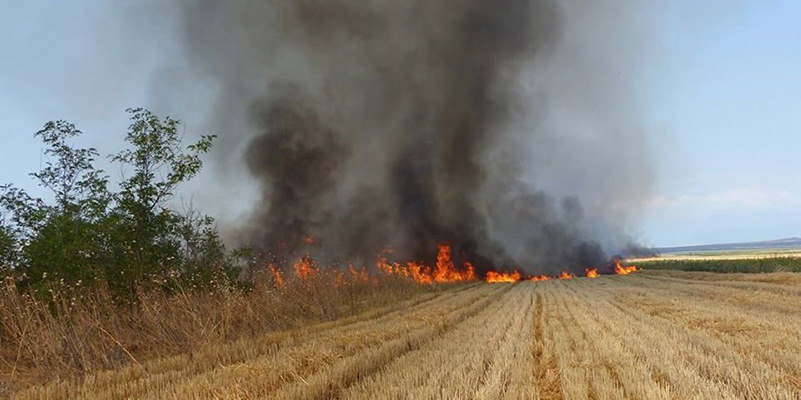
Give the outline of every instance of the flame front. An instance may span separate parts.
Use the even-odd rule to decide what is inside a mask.
[[[520,273],[516,270],[511,273],[498,272],[492,271],[487,272],[486,277],[486,282],[491,283],[500,283],[502,282],[507,283],[511,283],[519,281],[521,277]]]
[[[411,261],[404,263],[389,261],[387,255],[392,254],[393,250],[385,249],[378,255],[376,263],[377,269],[385,275],[411,280],[420,284],[446,283],[474,281],[478,279],[475,266],[471,262],[465,261],[461,266],[457,266],[453,259],[451,246],[447,244],[439,244],[436,265],[427,265],[423,262]],[[379,284],[379,276],[370,273],[366,268],[350,264],[347,270],[322,271],[313,258],[307,254],[294,261],[292,270],[295,279],[307,283],[313,279],[331,279],[336,287],[348,286],[356,284]],[[558,276],[549,276],[544,274],[528,276],[520,273],[516,268],[513,272],[502,272],[491,270],[486,273],[484,280],[488,283],[512,283],[524,280],[535,282],[546,281],[552,279],[569,280],[576,276],[564,269]],[[286,285],[287,279],[282,271],[271,262],[267,268],[275,287],[282,287]],[[639,269],[635,266],[626,266],[619,260],[615,260],[613,272],[619,275],[626,275]],[[589,278],[596,278],[600,276],[598,268],[585,268],[585,276]]]
[[[347,283],[344,273],[341,271],[337,270],[334,274],[334,286],[338,287],[342,287],[348,284]]]
[[[300,258],[296,260],[293,266],[295,275],[302,280],[307,280],[318,275],[319,269],[316,264],[313,258],[309,255],[305,255]]]
[[[475,279],[474,266],[468,262],[465,263],[463,271],[457,270],[451,258],[451,247],[446,244],[439,245],[439,249],[436,268],[433,274],[433,281],[440,283],[455,282],[473,280]]]
[[[370,281],[370,277],[366,269],[362,268],[356,268],[353,264],[349,264],[349,271],[351,278],[354,282],[359,282],[366,283]]]
[[[438,253],[436,266],[433,268],[421,262],[411,261],[404,264],[388,261],[384,254],[393,252],[390,250],[385,250],[377,257],[377,268],[385,274],[408,278],[412,278],[415,282],[426,284],[435,283],[446,283],[472,281],[476,279],[475,268],[470,262],[465,262],[462,268],[457,268],[452,259],[451,246],[446,244],[440,244]]]
[[[621,275],[625,275],[629,274],[638,270],[639,269],[635,266],[623,266],[619,259],[615,261],[615,266],[614,270],[615,274]]]
[[[272,279],[275,285],[279,287],[283,287],[285,284],[285,280],[281,271],[277,268],[275,264],[271,263],[270,263],[268,267],[268,271],[269,271],[272,277]]]

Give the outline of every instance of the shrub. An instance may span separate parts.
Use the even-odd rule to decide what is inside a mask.
[[[44,141],[46,162],[42,170],[30,174],[39,185],[52,191],[52,202],[32,197],[24,190],[9,184],[1,187],[0,206],[8,212],[11,222],[0,225],[0,261],[20,277],[20,286],[37,294],[51,290],[54,284],[69,288],[102,286],[108,289],[114,300],[129,303],[136,301],[138,288],[144,285],[158,285],[166,289],[174,288],[178,279],[195,285],[220,284],[230,285],[237,277],[236,264],[228,257],[211,218],[194,211],[181,215],[168,206],[178,186],[196,176],[202,168],[201,156],[211,150],[214,136],[203,136],[195,143],[183,147],[179,133],[180,121],[168,117],[162,119],[145,109],[129,109],[131,123],[124,139],[129,147],[110,157],[124,172],[117,191],[109,191],[109,177],[94,165],[98,152],[93,148],[78,148],[69,143],[83,133],[67,121],[48,122],[34,136]]]

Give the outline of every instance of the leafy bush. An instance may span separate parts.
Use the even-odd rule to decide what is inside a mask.
[[[101,259],[104,254],[103,227],[109,205],[112,199],[107,189],[107,177],[92,165],[98,153],[95,149],[77,149],[68,145],[68,140],[82,134],[75,126],[64,121],[48,122],[35,136],[41,139],[46,147],[44,153],[47,159],[41,171],[30,174],[40,185],[52,191],[54,199],[53,204],[47,204],[43,199],[30,197],[24,190],[7,185],[0,199],[0,204],[9,211],[19,237],[20,255],[13,268],[24,275],[24,282],[38,288],[44,281],[65,279],[70,282],[91,282],[102,277]]]
[[[80,288],[101,285],[108,287],[116,300],[127,302],[135,301],[139,287],[156,285],[169,290],[177,281],[190,282],[194,285],[231,284],[239,271],[227,255],[211,218],[193,211],[182,216],[168,206],[178,186],[196,176],[202,168],[201,156],[211,150],[214,136],[202,136],[198,142],[183,147],[179,133],[180,121],[168,117],[163,119],[144,109],[129,109],[131,122],[124,140],[129,147],[109,157],[124,171],[116,192],[109,189],[109,176],[93,165],[99,154],[95,148],[76,148],[69,143],[82,132],[66,121],[49,122],[34,135],[44,143],[47,160],[41,171],[30,174],[39,185],[52,191],[52,202],[30,196],[26,191],[9,184],[0,187],[0,206],[8,212],[11,222],[0,225],[0,262],[18,274],[21,286],[39,293],[54,286]]]
[[[17,257],[17,235],[10,226],[7,225],[4,219],[0,215],[0,270],[6,270],[11,268],[15,264]]]

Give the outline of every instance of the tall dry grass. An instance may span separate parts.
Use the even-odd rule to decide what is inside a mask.
[[[54,289],[47,300],[38,299],[19,291],[12,277],[5,278],[0,284],[0,395],[45,381],[70,379],[98,371],[112,369],[170,355],[190,353],[205,346],[263,334],[270,331],[287,329],[321,321],[332,320],[396,302],[419,292],[437,289],[390,277],[374,277],[368,280],[322,271],[304,280],[289,277],[281,284],[276,283],[268,270],[258,270],[252,276],[252,291],[225,288],[207,289],[180,288],[170,296],[159,290],[141,290],[136,305],[123,307],[115,305],[107,291],[102,289],[86,291]]]
[[[288,322],[300,328],[273,331],[208,345],[173,356],[127,361],[126,367],[34,386],[14,394],[18,399],[188,399],[231,398],[317,399],[406,398],[422,399],[463,398],[502,399],[737,399],[742,398],[801,399],[801,282],[791,273],[759,275],[645,271],[633,274],[509,284],[467,284],[415,295],[383,307],[320,323]],[[391,287],[360,283],[352,288],[355,299],[370,299],[370,290],[384,291]],[[291,288],[288,282],[285,296],[322,296],[302,287]],[[311,297],[294,302],[298,308],[316,304]],[[130,351],[136,357],[145,352]],[[405,287],[390,290],[402,293]]]

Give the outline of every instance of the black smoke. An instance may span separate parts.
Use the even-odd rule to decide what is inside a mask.
[[[187,63],[220,88],[214,114],[223,142],[220,157],[241,159],[236,146],[245,143],[243,161],[262,192],[250,216],[237,229],[236,239],[269,254],[298,254],[310,252],[325,263],[370,263],[383,248],[393,248],[398,259],[432,260],[439,242],[451,243],[455,256],[473,261],[480,269],[518,267],[533,273],[602,265],[615,243],[629,243],[620,214],[600,208],[585,210],[581,201],[615,198],[613,191],[577,183],[572,191],[569,172],[560,180],[559,160],[548,160],[574,145],[576,152],[603,150],[579,141],[580,135],[556,125],[548,115],[551,102],[563,107],[575,92],[574,81],[556,88],[560,71],[553,69],[564,38],[576,37],[570,16],[583,14],[552,0],[364,0],[328,0],[216,1],[181,1]],[[616,162],[597,161],[578,165],[602,180],[619,179],[627,184],[638,183],[639,174],[620,173],[625,168]],[[601,127],[600,141],[623,152],[645,150],[631,137],[626,126],[607,134]],[[252,125],[234,131],[224,121],[244,114]],[[585,105],[577,104],[575,119],[586,120]],[[526,77],[532,78],[532,96],[524,90]],[[607,74],[589,67],[585,74]]]

